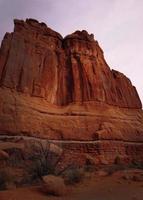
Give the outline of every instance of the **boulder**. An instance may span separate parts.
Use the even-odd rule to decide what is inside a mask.
[[[57,176],[51,175],[46,175],[48,176],[44,176],[42,177],[43,181],[42,191],[45,193],[56,196],[61,196],[65,195],[66,191],[66,188],[63,178]]]

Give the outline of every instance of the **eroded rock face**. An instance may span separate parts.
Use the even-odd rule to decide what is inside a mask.
[[[105,60],[103,54],[103,52],[98,43],[94,38],[93,34],[89,35],[86,31],[79,31],[67,36],[63,39],[61,35],[47,27],[45,24],[32,19],[27,19],[25,22],[21,20],[14,20],[15,25],[14,32],[10,34],[6,34],[2,43],[0,54],[0,84],[5,87],[13,89],[19,92],[25,93],[31,96],[40,97],[46,99],[49,103],[59,105],[67,105],[74,102],[97,101],[106,103],[112,105],[116,105],[120,107],[135,108],[141,108],[141,103],[135,88],[131,83],[130,80],[121,73],[110,69]]]
[[[2,136],[29,136],[53,140],[57,140],[59,143],[64,142],[64,146],[67,158],[71,159],[73,156],[76,161],[86,154],[91,154],[97,163],[114,163],[115,158],[119,156],[126,162],[139,161],[143,162],[143,157],[142,153],[143,147],[143,117],[142,106],[136,90],[127,77],[121,73],[110,69],[105,60],[102,50],[92,34],[90,35],[85,31],[78,31],[64,38],[58,33],[52,30],[44,24],[32,19],[27,19],[26,21],[18,20],[14,20],[15,26],[13,33],[6,33],[0,49],[0,139]]]

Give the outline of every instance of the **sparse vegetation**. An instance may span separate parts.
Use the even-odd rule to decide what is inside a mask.
[[[128,168],[128,165],[118,164],[113,163],[115,164],[108,165],[104,168],[103,166],[102,170],[103,169],[109,174],[107,175],[111,175],[115,172],[125,170]]]
[[[96,169],[95,163],[92,157],[90,157],[92,158],[88,157],[85,162],[84,169],[86,172],[94,172]]]
[[[143,162],[139,162],[135,160],[132,160],[132,162],[129,166],[130,168],[143,169]]]
[[[6,189],[6,173],[5,175],[4,171],[0,171],[0,190],[2,190]]]
[[[122,164],[121,159],[121,157],[120,156],[116,156],[114,162],[114,164],[119,165],[121,165]]]
[[[0,190],[4,190],[8,188],[10,187],[8,186],[12,186],[13,184],[13,187],[15,183],[14,182],[14,178],[10,171],[7,169],[1,169],[0,172]]]
[[[27,168],[28,170],[29,175],[30,175],[32,180],[41,179],[43,178],[41,177],[49,174],[55,174],[55,176],[58,172],[57,170],[57,166],[62,157],[62,153],[56,153],[51,151],[50,148],[50,143],[48,142],[44,143],[38,142],[34,142],[31,146],[30,150],[30,154],[28,158],[28,164],[29,168]]]
[[[10,155],[8,161],[7,162],[8,166],[14,167],[18,167],[24,160],[25,159],[23,154],[23,150],[19,148],[11,148],[7,150],[8,154]]]
[[[74,166],[69,167],[67,170],[66,169],[63,175],[65,180],[67,184],[72,184],[70,185],[78,183],[82,181],[85,175],[84,169],[82,168],[81,168]]]

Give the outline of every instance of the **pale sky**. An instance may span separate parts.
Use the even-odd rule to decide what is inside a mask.
[[[13,28],[13,19],[16,18],[20,19],[33,18],[37,19],[41,22],[45,22],[48,26],[60,33],[64,36],[78,30],[86,29],[89,33],[93,33],[95,35],[95,39],[98,40],[100,45],[104,51],[105,58],[110,67],[117,70],[122,72],[129,77],[132,82],[136,87],[143,103],[143,33],[143,0],[0,0],[0,22],[1,26],[0,31],[0,42],[3,37],[5,32],[12,32]]]

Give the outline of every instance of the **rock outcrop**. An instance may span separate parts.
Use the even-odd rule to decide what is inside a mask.
[[[49,103],[61,106],[62,105],[67,105],[74,102],[97,101],[121,107],[132,108],[141,108],[141,103],[135,88],[131,83],[130,80],[121,73],[110,69],[105,60],[103,55],[103,51],[95,40],[93,34],[89,35],[86,31],[77,31],[63,39],[61,35],[47,27],[44,23],[39,23],[35,20],[27,19],[26,22],[19,20],[14,20],[15,25],[14,32],[10,34],[6,34],[2,44],[0,55],[0,84],[5,87],[13,89],[19,92],[26,93],[31,96],[40,97],[46,99]]]
[[[77,31],[63,38],[60,34],[51,29],[45,24],[32,19],[27,19],[26,21],[20,20],[14,20],[15,27],[13,33],[6,33],[0,49],[0,135],[23,135],[49,139],[53,140],[64,141],[64,146],[69,155],[71,151],[73,156],[75,151],[84,154],[90,153],[100,162],[109,162],[113,163],[116,157],[120,156],[125,160],[143,160],[142,152],[143,148],[143,115],[141,102],[135,88],[127,77],[121,73],[110,69],[104,58],[103,52],[98,43],[94,38],[93,34],[89,35],[86,31]]]

